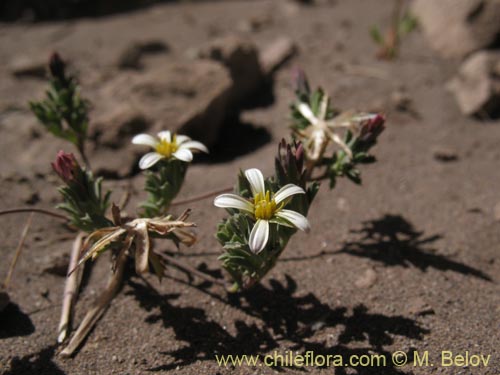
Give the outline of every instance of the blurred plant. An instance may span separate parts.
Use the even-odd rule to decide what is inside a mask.
[[[57,53],[53,53],[49,60],[50,83],[50,87],[46,94],[46,99],[36,102],[29,102],[30,108],[40,122],[50,133],[75,145],[87,167],[89,164],[85,151],[85,142],[87,134],[89,102],[81,97],[79,87],[74,77],[70,75],[66,74],[66,65]]]
[[[330,189],[335,186],[337,177],[345,176],[357,184],[361,182],[360,173],[356,166],[360,164],[375,162],[375,158],[368,153],[370,149],[376,142],[377,138],[384,129],[385,118],[380,114],[341,112],[332,107],[328,95],[320,88],[311,93],[305,74],[301,72],[294,75],[294,84],[297,101],[291,105],[292,130],[295,137],[303,143],[306,161],[306,179],[311,179],[315,168],[324,168],[325,170],[321,178],[330,178]],[[337,147],[332,147],[331,156],[327,156],[331,145]]]
[[[143,145],[151,147],[156,151],[145,154],[140,160],[139,165],[142,170],[151,168],[151,170],[146,172],[146,181],[145,190],[149,193],[147,201],[140,205],[144,210],[143,217],[152,217],[165,215],[169,208],[172,201],[178,194],[183,184],[188,164],[193,158],[193,151],[200,151],[208,153],[208,150],[201,142],[193,141],[187,136],[173,134],[169,131],[163,131],[158,133],[158,139],[148,134],[139,134],[133,138],[132,143],[138,145]]]
[[[262,279],[275,265],[277,260],[285,248],[292,235],[299,229],[308,232],[310,227],[306,216],[310,205],[319,188],[318,184],[314,182],[307,188],[305,177],[303,148],[299,142],[289,146],[284,140],[280,143],[276,163],[276,175],[265,180],[259,169],[249,169],[239,175],[238,184],[235,190],[237,194],[224,194],[217,197],[214,202],[215,206],[226,208],[230,216],[218,225],[216,237],[223,246],[224,252],[219,258],[222,262],[222,266],[230,275],[234,282],[231,292],[249,288]]]
[[[418,25],[417,19],[407,11],[403,13],[402,10],[404,0],[395,0],[392,17],[391,26],[384,37],[383,34],[378,26],[373,26],[370,31],[371,36],[374,42],[379,45],[379,49],[377,53],[378,58],[390,60],[396,58],[399,53],[401,39],[414,30]]]

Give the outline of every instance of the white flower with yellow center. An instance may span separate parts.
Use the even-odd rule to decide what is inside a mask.
[[[223,208],[233,208],[250,214],[256,221],[249,238],[249,246],[252,252],[258,253],[264,249],[269,239],[269,223],[279,219],[283,220],[292,226],[303,231],[308,232],[310,228],[308,220],[301,214],[291,210],[284,209],[288,198],[297,194],[305,194],[305,191],[300,187],[293,184],[288,184],[284,186],[275,193],[265,189],[264,177],[259,169],[250,169],[245,171],[245,175],[250,185],[254,201],[250,201],[240,196],[233,194],[223,194],[215,198],[214,205]]]
[[[354,115],[347,113],[335,117],[331,119],[327,119],[329,97],[325,94],[321,101],[318,116],[314,114],[309,104],[302,102],[295,105],[300,114],[312,125],[304,130],[297,131],[298,135],[304,140],[305,147],[308,152],[307,155],[310,160],[317,161],[322,157],[322,155],[330,141],[336,144],[347,154],[349,158],[353,157],[351,149],[349,147],[335,131],[338,129],[345,129],[349,130],[355,135],[359,134],[361,125],[365,122],[373,119],[378,115],[374,114],[364,114]]]
[[[139,165],[141,169],[148,169],[162,159],[169,159],[174,158],[186,162],[191,162],[193,158],[193,151],[200,151],[208,153],[206,146],[199,142],[190,140],[189,136],[172,134],[170,131],[162,131],[157,134],[158,138],[152,136],[147,134],[141,134],[137,135],[132,139],[132,143],[138,145],[143,145],[151,147],[156,151],[145,154],[140,160]]]

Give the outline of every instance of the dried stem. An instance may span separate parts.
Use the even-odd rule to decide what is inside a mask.
[[[118,256],[116,263],[116,269],[109,279],[107,287],[96,300],[91,308],[87,313],[68,345],[63,349],[60,355],[64,357],[68,357],[72,355],[89,333],[95,324],[105,311],[120,287],[123,276],[125,266],[128,255],[127,251],[123,249]]]
[[[215,278],[205,273],[200,271],[195,268],[180,261],[169,255],[160,253],[155,253],[166,262],[184,271],[199,277],[207,281],[215,284],[225,288],[226,284],[223,280]]]
[[[0,211],[0,216],[9,214],[18,213],[30,212],[33,213],[38,213],[50,216],[61,219],[66,221],[68,220],[66,216],[62,214],[60,214],[56,212],[44,209],[22,207],[24,208],[16,208]]]
[[[3,289],[7,289],[10,283],[11,278],[19,257],[22,251],[23,246],[33,219],[33,213],[31,213],[28,218],[24,227],[17,247],[13,258],[10,265],[7,276],[3,284]]]
[[[226,188],[215,190],[196,196],[182,200],[172,202],[171,206],[176,206],[188,204],[203,200],[220,194],[229,192],[233,190],[233,187],[226,187]]]
[[[77,296],[84,265],[80,266],[76,271],[67,277],[64,291],[62,307],[57,339],[58,343],[62,343],[66,338],[70,329],[73,306]],[[80,254],[85,234],[81,231],[77,236],[73,244],[70,260],[68,268],[68,272],[76,267]]]

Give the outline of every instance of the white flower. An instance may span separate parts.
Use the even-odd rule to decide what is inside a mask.
[[[351,158],[353,157],[351,149],[349,147],[335,131],[337,129],[348,129],[355,135],[359,134],[362,124],[375,118],[377,114],[366,114],[352,115],[352,113],[346,113],[331,119],[327,120],[328,106],[329,97],[324,95],[321,102],[318,117],[314,114],[311,108],[307,103],[301,102],[295,106],[300,113],[311,125],[303,131],[297,131],[300,137],[304,139],[305,148],[308,152],[308,158],[314,161],[318,161],[321,157],[327,146],[330,141],[339,145],[342,150]]]
[[[208,153],[206,146],[199,142],[191,140],[188,136],[172,134],[170,131],[162,131],[157,134],[158,138],[152,136],[147,134],[140,134],[135,136],[132,140],[133,144],[149,146],[153,148],[156,151],[145,154],[140,160],[139,165],[141,169],[147,169],[151,167],[159,161],[164,158],[168,159],[173,158],[186,162],[191,162],[193,158],[193,154],[192,151],[200,151]]]
[[[298,229],[308,232],[310,228],[308,220],[301,214],[291,210],[283,209],[289,197],[298,194],[305,194],[303,189],[293,184],[288,184],[284,186],[275,193],[266,190],[263,176],[260,170],[256,169],[249,169],[245,171],[245,175],[250,184],[253,197],[253,202],[234,194],[223,194],[215,198],[214,205],[223,208],[234,208],[247,213],[253,216],[256,222],[250,234],[249,242],[249,246],[252,252],[258,253],[264,249],[269,239],[269,222],[279,222],[275,219],[280,219],[285,222]]]

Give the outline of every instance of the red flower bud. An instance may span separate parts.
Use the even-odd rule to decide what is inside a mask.
[[[66,153],[62,150],[58,152],[55,162],[51,163],[52,168],[65,183],[68,184],[71,182],[75,181],[77,172],[81,169],[73,154],[71,153]]]
[[[54,52],[50,57],[49,62],[49,69],[52,77],[64,82],[66,81],[65,70],[65,64],[58,53]]]
[[[382,132],[385,128],[384,123],[385,125],[385,116],[377,114],[372,117],[362,124],[359,139],[364,142],[374,142],[377,138]]]
[[[310,89],[308,81],[305,73],[301,68],[297,67],[293,69],[292,74],[292,86],[295,92],[299,95],[310,95]]]

